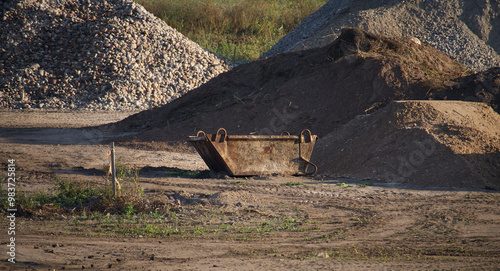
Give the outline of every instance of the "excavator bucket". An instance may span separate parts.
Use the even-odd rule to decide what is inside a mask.
[[[214,134],[206,134],[202,131],[199,131],[196,136],[190,136],[188,141],[192,143],[209,168],[216,173],[224,172],[231,176],[247,176],[273,174],[294,175],[309,175],[313,174],[317,171],[317,167],[309,161],[316,141],[319,138],[308,130],[301,131],[300,135],[291,135],[287,132],[284,132],[280,135],[229,135],[225,129],[221,128]]]

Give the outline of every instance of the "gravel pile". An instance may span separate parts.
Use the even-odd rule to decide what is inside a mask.
[[[298,26],[261,57],[273,56],[279,53],[313,48],[322,46],[336,39],[340,33],[341,27],[351,27],[360,28],[373,33],[394,36],[412,36],[438,49],[456,59],[470,69],[477,72],[486,70],[492,67],[500,66],[500,3],[496,1],[472,0],[468,1],[454,0],[410,0],[406,1],[388,0],[331,0],[322,7],[312,14]]]
[[[227,70],[229,63],[191,41],[137,4],[129,0],[22,0],[0,3],[0,108],[7,109],[25,108],[111,110],[141,110],[165,104]]]

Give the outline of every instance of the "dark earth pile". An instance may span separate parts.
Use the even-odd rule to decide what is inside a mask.
[[[279,53],[313,48],[323,46],[334,40],[339,36],[342,27],[356,27],[373,33],[401,37],[412,36],[438,49],[461,62],[468,68],[477,72],[500,66],[500,1],[468,0],[409,0],[405,1],[395,0],[331,0],[322,7],[312,14],[261,57],[273,56]]]
[[[188,135],[195,135],[199,129],[212,134],[220,127],[226,128],[229,134],[278,134],[285,130],[297,135],[302,129],[309,129],[321,137],[316,150],[324,163],[320,167],[320,174],[340,176],[333,165],[338,157],[330,152],[338,152],[338,146],[344,145],[342,141],[331,142],[335,148],[329,148],[329,139],[322,142],[321,138],[335,131],[341,133],[346,129],[344,125],[359,116],[375,114],[386,105],[395,106],[391,101],[400,100],[456,99],[483,101],[485,105],[484,114],[492,120],[492,127],[500,127],[498,115],[488,105],[497,106],[500,87],[497,71],[493,69],[479,74],[471,74],[461,64],[434,48],[407,38],[395,38],[371,34],[358,29],[345,28],[337,41],[320,48],[288,53],[238,66],[229,72],[223,74],[165,106],[139,113],[109,127],[119,130],[140,132],[135,137],[122,138],[123,144],[156,146],[160,142],[184,141]],[[494,155],[485,163],[472,163],[472,167],[486,167],[487,174],[480,178],[497,178],[494,172],[498,165],[491,162],[499,157]],[[496,184],[485,181],[472,184],[465,180],[456,186],[497,188]],[[460,121],[452,124],[446,121],[451,117],[442,112],[444,124],[466,129]],[[394,143],[403,144],[412,138],[411,135],[393,138]],[[375,141],[391,134],[394,129],[389,125]],[[488,89],[468,86],[475,81],[488,85]],[[382,179],[380,174],[365,174],[363,178]],[[436,186],[454,186],[453,182],[447,179]],[[446,136],[453,136],[455,131],[451,128],[440,133]],[[498,146],[492,143],[488,153],[498,152]],[[490,139],[470,141],[485,145]],[[378,161],[392,161],[388,157],[381,155]],[[420,127],[427,125],[428,118],[422,118]],[[455,141],[469,141],[468,137],[459,137]],[[416,106],[417,113],[426,116],[428,109],[419,112]],[[481,158],[485,156],[479,152],[470,152]],[[386,155],[397,155],[398,148]],[[449,108],[457,107],[459,112],[461,104],[457,103]],[[422,141],[430,137],[429,133],[423,136]],[[445,142],[440,144],[449,148],[450,144]],[[377,163],[381,170],[388,168]],[[380,119],[385,121],[386,115],[381,115]],[[413,183],[410,175],[407,183]],[[382,181],[393,181],[397,178],[387,179]],[[416,180],[415,184],[427,184]],[[379,143],[370,141],[374,147]],[[442,125],[436,122],[432,127]],[[478,134],[470,133],[471,138]],[[469,177],[479,176],[471,173]],[[357,159],[354,154],[350,159]],[[433,162],[440,162],[436,157]],[[362,129],[362,125],[354,130]],[[365,148],[370,156],[369,148]]]
[[[84,108],[89,109],[130,110],[145,109],[164,104],[198,86],[228,69],[228,63],[191,41],[137,4],[129,0],[44,0],[40,1],[18,0],[0,2],[0,108],[34,108],[63,109]]]
[[[483,102],[489,104],[496,112],[500,112],[500,67],[495,67],[485,71],[460,78],[454,81],[454,84],[448,87],[439,86],[432,91],[430,98],[437,99],[464,100],[464,101]]]
[[[118,124],[125,130],[148,130],[141,136],[150,135],[152,140],[179,140],[200,130],[214,132],[220,127],[225,127],[230,134],[246,134],[250,133],[275,134],[285,130],[295,133],[307,128],[322,136],[350,120],[355,116],[373,110],[387,104],[393,100],[410,99],[425,99],[437,92],[455,79],[468,74],[467,70],[459,63],[437,50],[427,45],[419,45],[407,38],[393,38],[369,34],[361,30],[347,28],[336,41],[324,47],[303,51],[289,53],[241,65],[217,77],[182,97],[163,107],[139,113]]]

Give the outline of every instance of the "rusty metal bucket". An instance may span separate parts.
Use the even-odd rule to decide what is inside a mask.
[[[309,130],[304,130],[298,135],[291,135],[287,132],[284,132],[280,135],[229,135],[225,129],[221,128],[214,134],[205,134],[203,131],[199,131],[196,136],[190,136],[188,141],[192,143],[209,168],[215,172],[224,172],[231,176],[246,176],[270,174],[299,175],[308,175],[313,174],[317,171],[317,167],[309,161],[315,144],[318,138],[316,135],[312,135]]]

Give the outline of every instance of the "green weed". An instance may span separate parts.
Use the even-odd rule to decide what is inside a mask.
[[[56,186],[55,191],[51,192],[37,191],[29,195],[19,189],[16,198],[16,204],[21,216],[26,215],[31,215],[37,211],[44,208],[46,209],[51,208],[49,212],[53,214],[58,209],[73,209],[81,205],[98,197],[104,193],[103,189],[87,184],[78,183],[68,179],[56,178]],[[6,200],[2,202],[7,202]]]
[[[136,175],[137,169],[136,167],[134,168],[127,165],[123,163],[122,157],[118,157],[118,158],[115,164],[116,171],[116,175],[118,179],[120,179],[128,177],[135,177]]]
[[[54,202],[60,206],[65,207],[75,207],[82,204],[86,200],[92,197],[97,196],[103,194],[103,189],[97,188],[88,184],[86,185],[69,180],[58,180],[57,183],[56,194],[51,198],[44,196],[38,195],[38,199],[47,202]]]
[[[132,218],[130,217],[136,213],[136,211],[134,207],[133,204],[126,204],[122,211],[125,216],[129,219]]]

